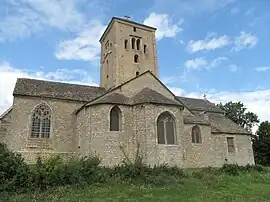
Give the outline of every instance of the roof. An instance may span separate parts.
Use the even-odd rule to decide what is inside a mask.
[[[208,114],[212,129],[212,133],[219,133],[236,134],[248,134],[246,135],[252,134],[246,130],[245,129],[234,122],[226,117],[225,115],[216,113],[210,113]]]
[[[13,95],[18,95],[35,96],[39,97],[52,98],[70,100],[75,101],[88,102],[92,100],[98,96],[105,93],[105,89],[100,87],[91,86],[74,84],[57,82],[32,79],[22,78],[18,78],[13,93]]]
[[[95,100],[87,105],[90,106],[88,105],[103,104],[129,104],[129,99],[125,96],[121,94],[117,93],[110,93],[112,94],[108,94],[103,97],[99,98],[101,99]]]
[[[149,88],[144,88],[134,96],[130,98],[128,98],[125,96],[121,94],[113,92],[108,94],[104,94],[104,95],[98,98],[87,104],[87,106],[89,106],[97,104],[115,104],[132,105],[143,104],[147,103],[156,104],[166,105],[183,106],[180,102],[172,100],[157,92]]]
[[[203,116],[194,116],[184,115],[184,124],[195,124],[206,125],[210,125],[210,122],[204,119]]]
[[[157,30],[155,29],[157,28],[153,27],[143,24],[133,21],[117,17],[113,17],[110,21],[102,35],[99,40],[100,41],[102,41],[103,38],[111,26],[114,21],[120,21],[133,24],[137,25],[150,29]]]
[[[150,103],[157,104],[173,105],[178,106],[183,106],[180,102],[172,100],[161,94],[149,88],[144,88],[132,98],[132,104]]]
[[[12,110],[12,107],[9,108],[1,114],[0,115],[0,119],[1,121],[4,117],[5,119],[5,116],[9,114]]]
[[[177,99],[183,103],[189,110],[194,111],[201,111],[212,112],[223,113],[223,111],[213,103],[212,103],[205,99],[199,99],[193,98],[181,97],[177,96]]]

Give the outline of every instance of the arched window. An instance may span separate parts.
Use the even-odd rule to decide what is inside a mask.
[[[136,43],[137,47],[137,50],[140,50],[140,39],[137,39]]]
[[[139,63],[139,57],[136,53],[134,56],[134,63]]]
[[[144,45],[144,52],[146,55],[147,51],[147,45]]]
[[[157,122],[157,130],[158,144],[176,144],[175,131],[175,124],[174,119],[170,113],[168,112],[164,112],[158,117]]]
[[[136,42],[135,38],[132,38],[131,43],[132,41],[132,49],[135,49],[135,40]]]
[[[126,50],[128,47],[127,48],[128,44],[128,40],[126,39],[124,42],[124,46]]]
[[[111,109],[110,114],[110,131],[120,131],[121,117],[121,109],[120,111],[119,107],[115,106]]]
[[[198,127],[200,126],[195,125],[197,126],[193,126],[192,129],[192,143],[202,143],[201,132],[200,128]]]
[[[31,119],[31,138],[49,138],[51,130],[51,111],[48,105],[44,103],[43,103],[39,105],[34,109]]]

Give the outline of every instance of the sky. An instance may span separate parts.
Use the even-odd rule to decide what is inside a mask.
[[[98,40],[113,16],[120,17],[127,15],[134,21],[156,27],[156,33],[159,73],[159,78],[177,95],[200,98],[205,94],[208,100],[215,103],[233,101],[241,101],[251,111],[257,114],[261,121],[270,120],[270,0],[140,0],[134,1],[120,0],[1,0],[0,5],[0,114],[11,106],[13,98],[12,94],[16,80],[18,77],[41,79],[99,86],[100,45]]]

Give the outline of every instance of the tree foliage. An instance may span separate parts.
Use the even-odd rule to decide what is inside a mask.
[[[225,116],[232,120],[239,125],[243,127],[248,131],[251,132],[253,126],[259,123],[259,119],[257,115],[255,113],[248,111],[247,110],[243,103],[239,102],[233,102],[231,101],[224,104],[220,103],[216,105],[225,112]]]
[[[253,147],[255,159],[256,163],[264,165],[270,165],[270,123],[269,121],[265,121],[260,124],[255,136],[254,135],[253,143]]]

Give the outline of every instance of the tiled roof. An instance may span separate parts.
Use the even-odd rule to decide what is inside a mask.
[[[180,102],[170,99],[159,93],[149,88],[144,88],[132,98],[132,104],[150,103],[155,104],[164,104],[168,105],[183,106]]]
[[[189,110],[194,111],[199,111],[216,112],[221,113],[224,112],[213,103],[209,102],[208,100],[202,99],[191,98],[183,97],[179,97],[179,96],[177,97]]]
[[[90,101],[98,96],[103,95],[101,94],[105,93],[105,88],[83,85],[73,84],[57,82],[40,80],[21,78],[17,79],[17,80],[13,94],[16,95],[39,96],[38,97],[54,98],[70,100],[86,102]]]
[[[215,133],[220,133],[237,134],[250,134],[250,133],[240,126],[231,120],[226,117],[224,116],[226,115],[215,113],[209,113],[209,118],[212,128],[212,132]]]

